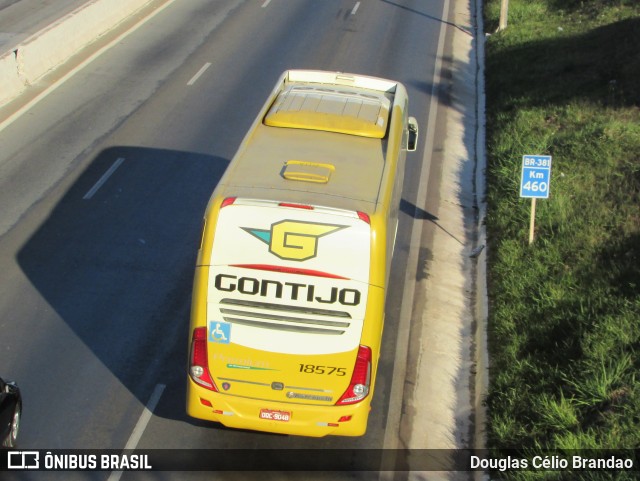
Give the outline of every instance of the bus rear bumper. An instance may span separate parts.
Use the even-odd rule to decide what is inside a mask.
[[[350,436],[362,436],[366,431],[368,417],[370,409],[370,395],[358,404],[342,406],[323,406],[276,402],[237,397],[211,391],[197,386],[190,378],[188,381],[186,407],[187,414],[192,417],[221,423],[226,427],[301,436],[322,437],[327,435]]]

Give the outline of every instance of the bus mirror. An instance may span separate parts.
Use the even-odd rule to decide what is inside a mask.
[[[407,151],[415,151],[417,147],[418,135],[418,125],[417,120],[413,117],[409,117],[408,122],[408,140]]]

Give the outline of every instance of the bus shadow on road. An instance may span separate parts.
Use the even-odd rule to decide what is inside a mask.
[[[175,384],[177,380],[167,380],[167,376],[181,376],[181,390],[171,396],[184,399],[184,372],[178,374],[172,366],[185,367],[191,288],[204,211],[210,196],[228,165],[228,159],[197,153],[138,147],[121,146],[102,150],[63,196],[45,220],[19,251],[17,259],[22,270],[44,299],[77,338],[64,329],[46,333],[48,347],[30,352],[30,362],[40,362],[49,377],[64,376],[55,370],[80,355],[71,363],[77,367],[74,373],[66,373],[71,384],[82,384],[103,390],[94,377],[100,376],[106,385],[115,386],[104,367],[144,405],[156,383]],[[50,399],[65,398],[65,387],[54,385],[51,392],[38,388],[43,409],[52,409]],[[52,344],[57,344],[58,355],[62,362],[51,362]],[[77,340],[84,342],[94,357],[88,356]],[[99,400],[102,392],[91,394]],[[182,417],[184,408],[174,415]]]

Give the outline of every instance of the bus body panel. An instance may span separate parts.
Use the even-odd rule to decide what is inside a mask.
[[[373,397],[384,322],[384,306],[398,221],[408,135],[407,94],[402,84],[388,80],[333,72],[289,71],[283,74],[245,137],[207,206],[195,275],[191,315],[187,413],[194,417],[216,421],[230,427],[309,436],[339,435],[356,436],[364,434]]]

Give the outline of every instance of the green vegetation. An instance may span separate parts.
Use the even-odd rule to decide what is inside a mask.
[[[489,339],[491,363],[488,405],[488,444],[493,450],[522,449],[529,457],[548,449],[640,449],[640,3],[636,0],[510,0],[508,29],[490,36],[486,42],[488,228],[489,244]],[[537,201],[536,241],[528,245],[530,200],[518,198],[521,160],[523,154],[553,155],[550,199]],[[496,474],[511,479],[636,479],[638,472],[566,472],[522,471]],[[485,31],[494,32],[498,25],[500,0],[485,0]]]

